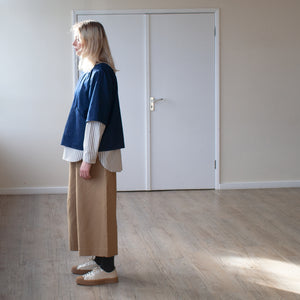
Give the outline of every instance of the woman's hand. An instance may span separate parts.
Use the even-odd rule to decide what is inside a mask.
[[[90,170],[92,166],[92,164],[88,163],[83,161],[80,168],[80,177],[81,177],[85,179],[90,179],[92,178],[90,174]]]

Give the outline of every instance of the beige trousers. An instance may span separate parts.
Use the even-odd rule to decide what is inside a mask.
[[[116,173],[106,170],[97,159],[97,163],[92,166],[91,171],[92,179],[86,180],[79,176],[79,170],[82,162],[70,162],[69,186],[67,202],[68,212],[68,218],[69,240],[70,250],[75,251],[79,251],[79,256],[93,256],[110,257],[118,254],[117,228],[116,211]]]

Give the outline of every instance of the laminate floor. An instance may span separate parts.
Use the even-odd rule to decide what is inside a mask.
[[[120,282],[116,284],[90,287],[77,286],[75,282],[76,275],[72,275],[70,271],[72,266],[87,259],[69,251],[67,241],[66,195],[50,195],[0,196],[1,220],[0,299],[44,300],[53,299],[84,299],[117,300],[138,299],[143,300],[194,299],[300,299],[300,189],[266,189],[264,190],[242,190],[220,191],[209,190],[191,191],[135,192],[118,192],[118,212],[119,254],[115,259]]]

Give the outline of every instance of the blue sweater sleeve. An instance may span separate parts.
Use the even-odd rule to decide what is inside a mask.
[[[106,71],[102,69],[98,69],[93,71],[90,78],[90,85],[88,95],[90,102],[86,120],[86,122],[93,121],[97,121],[101,122],[106,125],[108,124],[110,117],[115,97],[114,96],[114,80],[113,76]]]

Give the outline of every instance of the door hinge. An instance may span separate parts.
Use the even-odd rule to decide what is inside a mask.
[[[218,168],[217,167],[217,161],[215,159],[214,164],[214,169]]]

